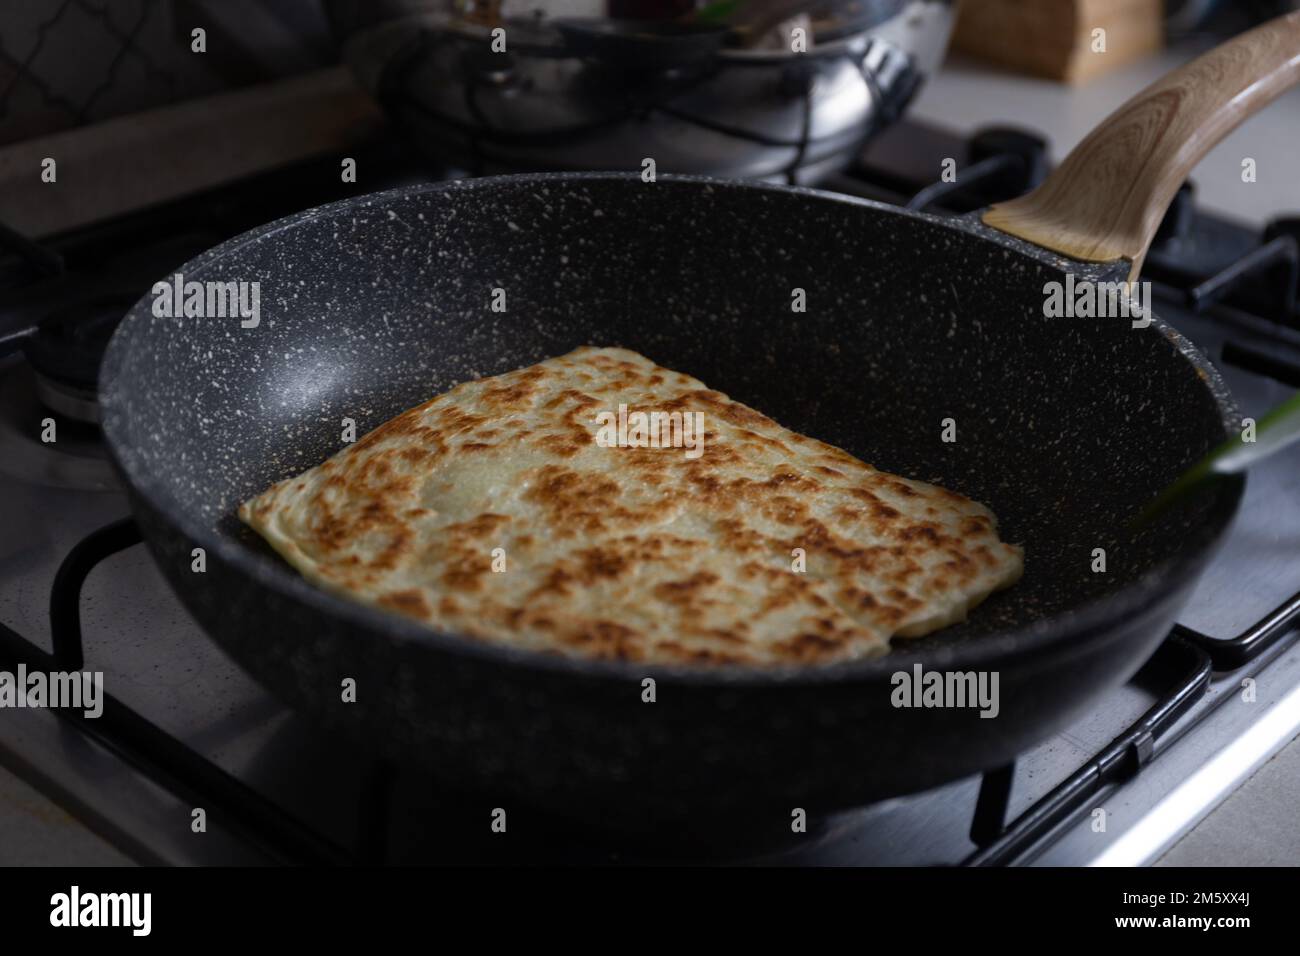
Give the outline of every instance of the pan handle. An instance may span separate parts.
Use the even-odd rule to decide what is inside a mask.
[[[1129,100],[1082,140],[1038,188],[1019,198],[990,207],[982,216],[986,225],[1081,261],[1107,262],[1123,259],[1131,261],[1130,280],[1136,278],[1150,243],[1174,194],[1201,157],[1238,124],[1300,81],[1300,15],[1300,10],[1277,18],[1240,35],[1170,73]]]

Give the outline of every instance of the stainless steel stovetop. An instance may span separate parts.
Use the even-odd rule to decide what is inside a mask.
[[[639,859],[634,851],[597,845],[544,819],[515,814],[508,842],[463,822],[476,809],[473,797],[446,795],[411,771],[383,766],[348,743],[324,735],[266,694],[209,642],[166,586],[143,546],[134,545],[102,558],[87,575],[79,608],[85,667],[105,671],[105,689],[135,715],[116,715],[113,732],[45,710],[9,710],[0,715],[0,761],[135,860],[173,863],[316,862],[595,861]],[[1300,446],[1251,473],[1240,519],[1180,620],[1182,631],[1132,683],[1097,701],[1091,717],[1021,757],[1015,768],[820,821],[799,845],[761,860],[813,864],[1150,863],[1300,729],[1300,494]],[[127,506],[91,426],[61,422],[58,443],[41,443],[41,421],[51,414],[37,398],[37,375],[21,356],[0,360],[0,669],[29,647],[52,653],[51,596],[59,566],[90,533],[129,516]],[[1258,416],[1300,387],[1300,332],[1286,321],[1225,306],[1197,315],[1183,306],[1176,282],[1157,309],[1219,363],[1245,415]],[[900,182],[868,163],[833,185],[892,200]],[[1163,253],[1171,262],[1197,258],[1207,243],[1196,233],[1172,236]],[[904,134],[893,134],[870,154],[884,166]],[[195,806],[206,809],[207,833],[190,829]],[[981,200],[953,196],[955,209]],[[939,168],[912,158],[911,169]],[[1248,678],[1255,701],[1242,700]],[[157,275],[177,264],[158,261]]]

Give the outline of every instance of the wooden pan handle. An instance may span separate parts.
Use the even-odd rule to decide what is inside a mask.
[[[982,218],[987,225],[1073,258],[1090,261],[1131,260],[1130,279],[1135,279],[1150,243],[1173,196],[1202,155],[1239,124],[1300,80],[1300,14],[1299,10],[1256,27],[1175,70],[1129,100],[1081,141],[1037,189],[1022,197],[990,207]]]

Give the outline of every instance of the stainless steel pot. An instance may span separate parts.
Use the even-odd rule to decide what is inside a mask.
[[[604,0],[512,0],[470,8],[444,1],[386,0],[382,3],[335,0],[328,7],[346,59],[361,82],[420,151],[439,164],[478,173],[526,171],[640,169],[644,158],[654,158],[657,170],[809,183],[843,167],[870,135],[897,117],[944,54],[953,19],[952,0],[831,0],[812,18],[808,51],[720,48],[696,57],[667,55],[659,63],[578,47],[557,22],[562,16],[587,15],[604,10]],[[506,51],[492,50],[493,29],[505,28]]]

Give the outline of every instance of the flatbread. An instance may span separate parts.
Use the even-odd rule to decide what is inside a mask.
[[[582,348],[523,369],[469,382],[395,417],[317,467],[277,484],[241,507],[238,514],[308,579],[338,594],[388,609],[444,631],[525,648],[587,657],[678,664],[808,664],[885,654],[892,636],[917,636],[962,620],[986,595],[1019,579],[1023,551],[998,539],[995,516],[984,506],[943,488],[879,471],[841,450],[792,431],[697,381],[622,348]],[[635,427],[635,412],[682,413],[680,428],[654,432],[665,444],[690,442],[686,424],[702,414],[704,440],[693,447],[626,447],[647,437]],[[612,423],[622,404],[628,426],[621,436]]]

